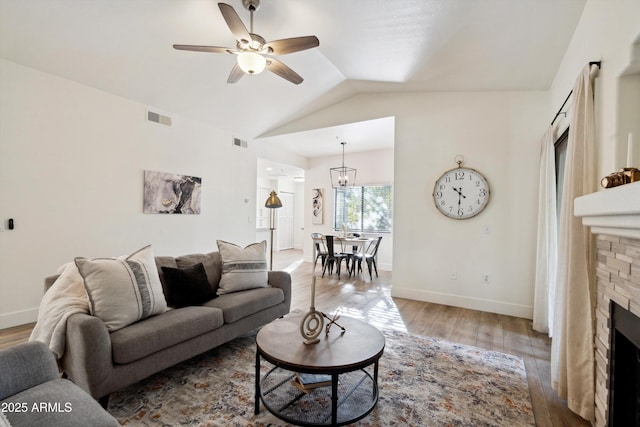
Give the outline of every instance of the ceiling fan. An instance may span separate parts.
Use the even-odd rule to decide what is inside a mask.
[[[236,55],[237,61],[227,79],[227,83],[236,83],[245,73],[252,75],[261,73],[265,69],[297,85],[303,81],[302,77],[283,63],[268,55],[282,55],[313,48],[319,46],[319,39],[315,36],[306,36],[275,40],[268,42],[261,36],[253,32],[253,13],[260,7],[260,0],[242,0],[242,4],[250,13],[250,32],[246,27],[232,6],[225,3],[217,3],[224,19],[237,41],[236,48],[230,48],[211,46],[183,45],[173,44],[174,49],[193,51],[217,53],[226,53]]]

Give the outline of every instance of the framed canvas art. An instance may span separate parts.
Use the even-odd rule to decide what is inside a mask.
[[[320,225],[324,224],[324,189],[312,189],[312,224]]]
[[[143,212],[154,214],[200,214],[201,208],[201,191],[202,179],[198,177],[169,173],[153,171],[144,171],[144,205]]]

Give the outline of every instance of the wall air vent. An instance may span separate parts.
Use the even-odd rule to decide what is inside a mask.
[[[147,110],[147,119],[148,121],[160,124],[167,126],[171,126],[172,124],[172,120],[170,117],[154,112],[150,110]]]
[[[234,146],[246,148],[248,147],[247,141],[239,139],[234,137],[233,139],[232,137],[232,145]]]

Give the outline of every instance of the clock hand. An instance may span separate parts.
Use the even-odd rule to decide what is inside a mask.
[[[459,194],[460,197],[462,197],[466,198],[466,196],[462,194],[460,189],[454,187],[450,187]]]

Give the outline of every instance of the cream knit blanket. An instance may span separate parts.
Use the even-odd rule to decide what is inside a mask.
[[[59,277],[44,295],[39,308],[37,323],[29,339],[41,341],[48,345],[59,360],[64,354],[66,342],[66,321],[72,314],[81,313],[89,313],[89,301],[83,283],[83,279],[73,261],[62,266],[58,270]]]

